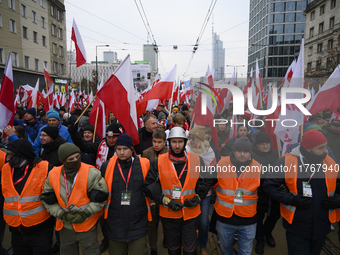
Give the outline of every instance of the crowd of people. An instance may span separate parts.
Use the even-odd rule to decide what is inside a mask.
[[[239,124],[236,128],[236,136],[231,137],[230,127],[222,122],[215,125],[198,126],[191,117],[192,106],[182,103],[169,110],[161,103],[156,110],[143,114],[143,126],[138,130],[139,144],[133,144],[133,139],[111,112],[106,125],[106,133],[103,139],[96,136],[95,127],[89,123],[90,108],[82,114],[82,110],[69,111],[68,106],[46,112],[41,109],[19,107],[14,119],[14,126],[7,126],[3,131],[6,138],[1,140],[0,161],[1,176],[0,201],[3,212],[0,217],[0,243],[2,241],[7,223],[11,234],[11,243],[14,255],[75,254],[99,254],[108,249],[110,255],[145,254],[158,254],[158,239],[162,239],[169,255],[209,254],[207,247],[209,232],[216,233],[222,254],[233,255],[236,247],[239,254],[251,254],[254,245],[256,254],[264,254],[266,243],[272,250],[269,254],[275,254],[276,243],[272,232],[281,216],[286,233],[287,248],[290,255],[305,255],[320,254],[326,236],[331,230],[332,224],[340,220],[340,187],[338,178],[340,155],[340,121],[332,118],[328,111],[310,116],[304,126],[300,141],[290,146],[283,156],[274,148],[272,138],[262,129]],[[227,110],[220,115],[216,115],[214,119],[229,119],[233,116]],[[104,238],[98,241],[97,232],[99,224]],[[239,116],[239,122],[250,119],[249,114]],[[162,223],[163,235],[159,235],[158,227]],[[1,245],[0,254],[8,254]],[[266,171],[269,169],[282,169],[278,171]],[[217,132],[216,140],[212,135]]]

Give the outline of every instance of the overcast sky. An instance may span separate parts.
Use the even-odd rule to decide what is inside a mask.
[[[152,31],[155,40],[159,48],[160,55],[159,62],[159,71],[162,75],[171,70],[177,63],[177,76],[182,80],[185,72],[184,81],[194,77],[204,76],[208,66],[212,64],[212,21],[214,25],[214,31],[219,35],[225,49],[225,65],[247,65],[249,5],[249,0],[218,0],[201,39],[200,44],[189,66],[193,47],[198,37],[211,4],[211,0],[135,0],[100,0],[96,1],[84,0],[65,0],[66,13],[67,43],[68,51],[71,46],[71,39],[72,21],[74,17],[84,42],[88,62],[95,61],[96,55],[96,45],[109,44],[108,48],[98,48],[98,61],[103,60],[103,51],[110,50],[117,52],[119,59],[124,59],[129,53],[132,61],[143,60],[143,44],[147,44],[147,32],[137,8],[136,1],[139,6],[141,1]],[[238,67],[238,78],[246,78],[246,68]],[[233,68],[227,66],[225,76],[230,78]],[[173,45],[178,45],[178,49],[173,51]]]

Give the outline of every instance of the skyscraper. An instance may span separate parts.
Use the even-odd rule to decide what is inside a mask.
[[[265,78],[274,77],[283,77],[292,61],[298,56],[300,48],[301,40],[304,36],[305,26],[305,17],[302,12],[306,9],[307,3],[311,1],[285,1],[263,0],[250,0],[249,25],[248,63],[248,77],[252,66],[255,71],[256,58],[258,58],[261,77]]]
[[[109,62],[107,63],[111,64],[115,62],[117,62],[117,53],[112,51],[104,51],[103,53],[103,57],[104,61]]]
[[[152,44],[146,44],[144,45],[143,46],[143,60],[148,62],[151,66],[151,71],[155,72],[156,74],[158,71],[158,59],[157,46],[155,46]]]
[[[224,78],[225,68],[225,50],[223,47],[223,42],[219,39],[220,37],[216,33],[215,34],[213,28],[212,31],[212,69],[215,70],[214,80],[220,80]]]

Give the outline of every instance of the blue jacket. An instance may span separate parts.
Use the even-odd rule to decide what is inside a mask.
[[[59,130],[59,135],[67,141],[65,142],[73,143],[73,142],[69,133],[67,127],[62,125],[60,121],[58,128]],[[42,126],[39,131],[36,139],[35,140],[34,144],[35,146],[34,151],[39,157],[39,153],[42,147],[42,142],[40,138],[40,134],[42,129],[49,125],[45,124],[47,125]]]
[[[30,139],[34,142],[38,134],[40,129],[43,125],[40,123],[39,119],[36,119],[31,123],[30,124],[27,120],[23,119],[18,119],[14,118],[14,126],[15,126],[19,125],[24,127],[25,131],[25,133],[29,135]]]

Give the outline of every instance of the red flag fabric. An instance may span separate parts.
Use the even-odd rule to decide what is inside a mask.
[[[77,62],[76,66],[78,67],[86,63],[86,54],[84,45],[80,34],[74,19],[73,18],[72,32],[71,39],[74,41],[76,50],[76,62]]]
[[[13,126],[14,113],[14,93],[13,74],[12,67],[11,52],[9,51],[3,77],[2,82],[0,94],[0,129],[4,129],[7,125],[9,125]]]
[[[116,117],[119,122],[121,123],[124,128],[126,133],[132,137],[134,145],[139,144],[138,127],[136,107],[137,96],[135,91],[134,86],[131,67],[130,56],[129,54],[115,71],[106,82],[97,94],[97,95]]]

